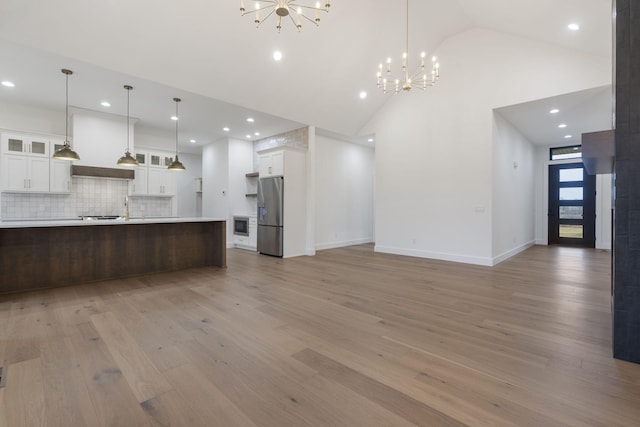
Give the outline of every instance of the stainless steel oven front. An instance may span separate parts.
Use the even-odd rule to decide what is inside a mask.
[[[245,236],[249,236],[249,217],[245,216],[234,216],[234,235]]]

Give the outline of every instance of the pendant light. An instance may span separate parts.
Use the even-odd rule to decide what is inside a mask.
[[[68,111],[69,107],[68,94],[68,76],[74,73],[70,70],[66,69],[62,69],[61,72],[65,74],[66,86],[66,97],[65,120],[65,141],[63,146],[59,149],[55,151],[53,155],[53,159],[68,160],[72,161],[80,159],[77,153],[71,149],[69,142],[68,131],[69,116]]]
[[[173,100],[176,104],[176,112],[175,116],[177,120],[175,120],[176,134],[176,151],[175,160],[169,165],[168,170],[181,171],[186,170],[185,166],[179,161],[178,154],[178,124],[179,120],[178,111],[178,104],[182,100],[179,98],[173,98]]]
[[[124,156],[120,157],[117,163],[118,166],[135,167],[139,166],[138,162],[135,158],[131,156],[130,149],[129,141],[130,129],[129,124],[130,120],[129,107],[129,99],[130,91],[134,88],[128,84],[123,87],[127,90],[127,146]]]

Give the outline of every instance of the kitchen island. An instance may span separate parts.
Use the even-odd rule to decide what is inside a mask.
[[[226,267],[226,220],[210,218],[155,218],[149,219],[114,220],[96,220],[6,221],[0,222],[0,293],[7,293],[63,286],[206,266]]]

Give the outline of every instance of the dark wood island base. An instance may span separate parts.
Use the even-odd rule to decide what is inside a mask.
[[[171,222],[120,221],[116,224],[74,225],[0,228],[0,293],[10,293],[45,288],[51,288],[160,272],[167,272],[190,268],[209,266],[226,267],[226,222],[222,220],[203,221]]]

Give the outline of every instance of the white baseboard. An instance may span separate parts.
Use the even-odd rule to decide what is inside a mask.
[[[318,244],[315,245],[316,250],[320,250],[333,249],[343,247],[364,244],[371,243],[374,241],[370,236],[369,238],[365,238],[349,240],[333,242]]]
[[[536,245],[548,245],[548,241],[545,239],[536,239],[535,242]]]
[[[503,253],[503,254],[493,257],[492,262],[494,266],[502,262],[535,245],[537,241],[531,240],[533,241],[528,242],[510,250]]]
[[[400,255],[439,260],[486,266],[492,266],[492,259],[490,258],[469,256],[443,253],[419,250],[414,250],[375,245],[374,250],[376,252]]]

